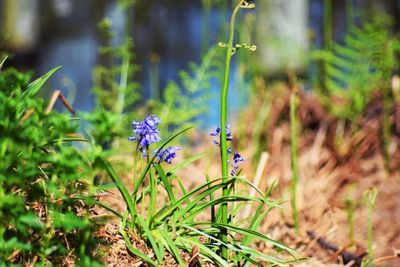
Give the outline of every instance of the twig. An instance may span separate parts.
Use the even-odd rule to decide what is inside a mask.
[[[372,262],[375,264],[376,264],[383,261],[387,261],[389,260],[396,259],[400,258],[400,250],[395,250],[393,255],[390,255],[377,258]]]
[[[315,239],[321,247],[327,250],[333,251],[334,252],[341,256],[343,260],[344,265],[353,261],[354,262],[353,266],[356,267],[360,267],[363,259],[367,254],[366,252],[359,254],[361,255],[356,255],[338,248],[338,246],[328,241],[321,237],[318,237],[314,231],[309,230],[308,229],[307,234],[310,238],[314,240]]]
[[[74,115],[77,113],[75,111],[64,96],[60,90],[56,90],[53,94],[47,107],[45,113],[47,114],[51,112],[54,106],[57,99],[60,99],[64,106]]]

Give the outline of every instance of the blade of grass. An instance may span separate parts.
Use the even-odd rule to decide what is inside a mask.
[[[157,231],[160,232],[159,237],[160,240],[164,240],[166,244],[164,244],[168,249],[181,267],[186,267],[186,264],[180,255],[179,249],[178,248],[170,237],[170,233],[165,230],[161,228],[158,228]]]
[[[246,246],[238,245],[234,245],[227,243],[224,242],[212,236],[201,230],[192,227],[187,225],[180,225],[202,236],[206,237],[215,241],[222,246],[226,247],[226,248],[239,253],[244,254],[249,254],[260,259],[276,264],[280,266],[284,265],[286,263],[283,260],[275,257],[264,254],[255,249]]]
[[[176,200],[175,195],[174,195],[170,180],[167,177],[167,176],[164,171],[158,164],[154,164],[154,166],[159,176],[160,177],[166,191],[171,202],[175,202]]]
[[[151,170],[149,172],[149,184],[150,202],[148,206],[147,217],[148,224],[150,228],[151,219],[152,220],[153,218],[153,212],[154,212],[156,208],[157,194],[158,193],[157,186],[157,182]]]
[[[232,195],[228,196],[223,196],[213,200],[200,205],[197,202],[196,205],[192,206],[193,210],[191,209],[184,210],[184,209],[177,214],[176,218],[179,219],[183,219],[182,222],[185,222],[187,219],[192,218],[196,215],[200,213],[209,207],[212,207],[223,203],[236,202],[247,202],[251,201],[254,202],[258,202],[261,200],[260,199],[248,197],[246,196],[239,196]]]
[[[136,214],[138,215],[136,216],[138,224],[144,232],[151,245],[158,262],[162,263],[163,259],[163,253],[160,249],[155,239],[147,225],[147,224],[143,218],[140,214]]]
[[[180,236],[176,239],[184,244],[190,244],[199,248],[200,252],[203,256],[207,258],[213,263],[219,264],[218,265],[218,266],[223,267],[230,266],[229,263],[219,256],[213,251],[205,245],[198,241],[196,241],[191,238],[183,237],[184,236]]]
[[[93,204],[101,207],[108,211],[109,211],[121,219],[123,219],[125,218],[122,214],[118,212],[114,209],[100,201],[98,201],[90,197],[80,196],[75,196],[77,197],[73,197],[73,199],[77,199],[82,200],[86,203],[91,204]]]
[[[173,203],[167,211],[162,214],[156,214],[156,216],[159,216],[158,220],[160,221],[164,220],[167,216],[169,216],[177,209],[178,209],[180,205],[189,199],[189,198],[197,193],[201,192],[202,189],[207,188],[209,187],[209,183],[207,183],[200,186],[187,194],[177,201]],[[215,185],[209,189],[207,189],[204,191],[197,197],[192,201],[189,202],[189,205],[196,205],[196,201],[199,201],[204,198],[211,193],[216,191],[224,186],[228,185],[233,182],[234,178],[227,181],[227,182]],[[222,178],[214,180],[210,182],[213,183],[219,180],[222,180]]]
[[[137,256],[146,262],[153,266],[159,266],[158,263],[150,258],[145,254],[140,251],[134,247],[130,241],[129,237],[127,235],[126,231],[124,230],[125,226],[125,223],[122,223],[120,228],[119,231],[122,236],[123,236],[125,243],[126,246],[131,253]]]
[[[119,176],[118,176],[110,163],[105,159],[101,157],[97,158],[101,164],[110,176],[110,177],[116,185],[122,196],[133,219],[136,214],[137,216],[137,212],[135,206],[129,193],[126,187]]]
[[[40,90],[43,86],[46,81],[58,70],[62,67],[60,66],[52,69],[44,75],[29,84],[27,89],[22,95],[22,97],[32,97],[36,95]]]
[[[167,173],[168,176],[174,174],[175,174],[175,172],[184,167],[201,158],[205,156],[210,153],[207,151],[200,154],[194,156],[178,164],[174,167],[170,169]]]
[[[211,222],[216,222],[215,210],[215,206],[213,205],[209,208],[211,208]],[[214,200],[214,194],[212,193],[211,192],[209,196],[211,202],[212,201]],[[207,183],[211,183],[209,182],[211,181],[209,176],[207,175],[206,174],[206,179]],[[210,189],[210,186],[209,187]]]
[[[252,236],[252,237],[257,239],[262,240],[273,246],[281,249],[286,251],[294,257],[297,258],[296,255],[296,251],[285,245],[268,237],[265,235],[256,231],[249,229],[242,228],[234,226],[228,224],[212,223],[213,224],[201,222],[199,223],[195,223],[191,225],[193,226],[210,225],[213,227],[218,228],[225,228],[228,230],[244,236],[247,235]],[[188,225],[184,225],[178,224],[183,227],[187,226]]]

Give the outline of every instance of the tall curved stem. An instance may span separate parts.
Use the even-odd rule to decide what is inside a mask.
[[[234,36],[235,24],[235,19],[238,12],[243,4],[244,0],[240,0],[234,9],[230,20],[229,37],[227,45],[225,68],[224,77],[224,81],[222,89],[220,103],[221,101],[220,118],[221,140],[220,139],[221,149],[221,155],[222,175],[223,179],[222,182],[225,182],[228,177],[228,161],[227,144],[226,135],[227,113],[227,100],[229,83],[230,73],[230,68],[232,56]],[[221,205],[221,224],[228,224],[228,205],[226,202]],[[221,239],[225,244],[228,240],[227,235],[227,230],[223,228],[221,235]],[[226,247],[222,247],[221,251],[221,255],[224,259],[228,259],[228,251]],[[227,185],[222,190],[223,197],[229,194]]]

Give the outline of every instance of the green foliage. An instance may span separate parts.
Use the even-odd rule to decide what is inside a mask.
[[[164,129],[185,127],[192,122],[202,114],[206,112],[208,108],[208,101],[212,95],[210,91],[210,82],[214,79],[220,78],[222,67],[222,58],[217,47],[212,47],[203,58],[202,63],[198,65],[194,63],[190,63],[190,72],[182,71],[180,73],[181,82],[179,83],[172,81],[169,82],[163,93],[163,100],[160,101],[150,100],[148,104],[151,110],[151,113],[159,114]]]
[[[378,191],[376,188],[372,188],[372,189],[364,191],[363,194],[363,199],[368,209],[367,229],[368,237],[368,260],[367,260],[370,264],[373,260],[373,235],[372,231],[373,225],[373,214],[375,206],[378,193]]]
[[[53,70],[28,85],[30,78],[29,74],[20,73],[13,69],[8,69],[0,72],[0,261],[4,262],[26,264],[34,260],[38,263],[47,264],[59,264],[62,259],[72,252],[71,256],[78,261],[83,260],[91,262],[89,255],[92,242],[91,232],[93,227],[86,214],[87,207],[70,197],[81,193],[87,189],[87,178],[91,172],[90,164],[82,153],[72,143],[81,139],[76,134],[78,125],[68,115],[55,112],[46,113],[44,101],[36,96],[44,83],[57,69]]]
[[[322,61],[325,73],[323,82],[324,90],[320,91],[320,100],[334,116],[343,119],[353,120],[362,115],[367,105],[371,101],[372,93],[376,89],[386,90],[392,70],[397,66],[396,57],[400,47],[400,42],[398,38],[390,36],[388,19],[384,16],[375,16],[373,20],[364,23],[362,27],[352,27],[344,40],[344,44],[333,44],[331,49],[322,50],[313,52],[313,57]]]

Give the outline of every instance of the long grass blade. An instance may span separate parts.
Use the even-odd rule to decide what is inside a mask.
[[[162,168],[157,164],[154,165],[154,166],[163,184],[166,191],[171,202],[175,202],[176,200],[175,195],[174,195],[170,180],[167,177],[167,176]]]
[[[180,267],[186,267],[186,264],[182,258],[180,254],[180,252],[178,248],[175,244],[173,240],[171,238],[169,233],[163,229],[162,228],[158,228],[157,230],[159,233],[159,239],[164,241],[165,243],[164,245],[166,246],[178,263]]]
[[[190,192],[174,203],[162,214],[158,214],[155,216],[159,216],[158,220],[161,221],[172,214],[172,213],[180,207],[182,203],[186,202],[189,198],[198,193],[200,193],[200,195],[196,197],[193,201],[189,201],[189,205],[187,206],[195,206],[197,202],[204,198],[211,193],[212,193],[221,188],[230,184],[234,181],[234,179],[230,179],[226,182],[215,185],[208,189],[209,185],[222,179],[223,178],[219,178],[208,183],[202,185]],[[207,188],[205,191],[201,192],[203,189]]]
[[[119,176],[116,173],[114,169],[110,163],[105,159],[101,157],[100,156],[99,161],[107,172],[112,180],[116,184],[117,188],[120,192],[125,202],[132,217],[133,218],[137,213],[136,208],[128,191],[126,187]]]
[[[32,97],[36,95],[40,90],[43,86],[46,81],[58,70],[62,67],[60,66],[52,69],[44,75],[29,84],[27,89],[22,95],[22,97]]]
[[[77,196],[73,198],[76,199],[83,200],[85,203],[92,204],[99,206],[112,213],[121,219],[123,219],[125,218],[122,214],[118,212],[114,209],[100,201],[98,201],[90,197],[81,196]]]
[[[200,154],[194,156],[178,164],[174,167],[170,169],[167,173],[167,175],[171,175],[177,173],[175,172],[182,168],[201,158],[205,156],[210,153],[207,151]]]
[[[163,261],[163,254],[158,245],[153,235],[147,225],[147,224],[143,218],[140,214],[139,215],[138,213],[136,218],[139,225],[143,230],[146,235],[147,239],[148,239],[157,258],[160,263]]]

